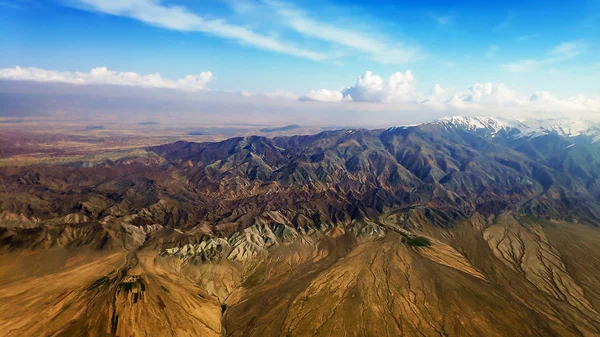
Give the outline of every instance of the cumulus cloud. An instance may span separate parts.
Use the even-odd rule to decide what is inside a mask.
[[[500,113],[511,111],[518,114],[529,112],[546,112],[556,114],[563,114],[579,113],[586,116],[600,116],[600,96],[587,96],[579,95],[567,98],[560,98],[547,91],[538,91],[528,95],[520,93],[501,83],[476,83],[466,90],[457,90],[436,84],[428,94],[417,91],[415,75],[409,70],[404,72],[396,72],[386,79],[369,71],[358,77],[353,85],[340,89],[320,89],[312,90],[304,95],[281,91],[263,93],[245,92],[228,94],[247,100],[251,98],[264,101],[277,101],[292,105],[294,101],[310,101],[325,102],[332,106],[338,105],[344,109],[359,109],[355,102],[365,102],[371,104],[360,104],[360,110],[369,109],[388,112],[395,111],[420,111],[434,113],[460,113],[473,111],[479,114],[487,112]],[[18,66],[14,68],[0,69],[0,80],[10,80],[61,83],[67,83],[76,85],[97,84],[176,89],[174,92],[189,91],[197,95],[197,91],[208,91],[207,85],[213,78],[212,72],[204,72],[197,75],[189,75],[174,80],[162,77],[159,73],[142,75],[132,72],[123,72],[110,70],[105,67],[98,67],[86,72],[65,72],[33,68],[22,68]],[[221,97],[224,93],[212,92],[204,96]],[[340,105],[340,101],[347,104]]]
[[[558,98],[548,91],[538,91],[528,96],[521,94],[501,83],[495,84],[489,83],[476,83],[469,90],[455,93],[450,99],[443,101],[443,93],[436,94],[442,98],[436,100],[438,107],[452,108],[460,110],[483,110],[491,108],[502,109],[509,108],[524,111],[555,112],[584,111],[595,112],[600,112],[600,101],[596,98],[588,97],[580,95],[563,99]]]
[[[45,82],[55,82],[75,84],[81,85],[86,84],[103,84],[133,86],[163,88],[167,88],[192,91],[201,90],[205,90],[208,82],[212,80],[213,76],[212,72],[203,72],[197,75],[187,75],[180,79],[172,80],[162,77],[159,73],[142,75],[132,72],[121,72],[109,70],[105,67],[98,67],[91,69],[88,73],[78,72],[63,72],[30,67],[24,68],[17,66],[14,68],[8,68],[0,69],[0,79]]]
[[[483,103],[506,104],[512,103],[517,101],[517,93],[508,88],[503,83],[495,84],[489,82],[485,83],[476,83],[466,92],[455,95],[463,102]]]
[[[374,74],[370,71],[365,72],[365,74],[359,77],[354,85],[343,90],[344,96],[349,96],[353,101],[374,102],[390,102],[413,101],[417,99],[416,80],[412,72],[408,69],[405,73],[397,72],[391,75],[387,81],[378,75]]]
[[[441,109],[445,108],[447,102],[453,97],[454,91],[450,89],[444,88],[440,84],[435,84],[432,89],[429,95],[422,103],[427,106],[437,109]]]
[[[308,94],[301,96],[301,100],[332,102],[350,101],[361,102],[374,102],[379,103],[402,102],[413,102],[418,100],[419,96],[416,89],[416,80],[411,70],[404,72],[397,72],[393,74],[386,80],[370,71],[366,71],[362,76],[358,77],[356,83],[341,90],[333,90],[325,89],[313,90]]]
[[[523,105],[523,100],[516,91],[511,90],[502,83],[496,84],[489,82],[485,83],[477,83],[471,86],[469,90],[456,92],[447,100],[441,104],[442,108],[448,108],[460,110],[480,110],[491,107],[505,107]]]
[[[444,88],[436,83],[428,95],[419,93],[416,88],[416,80],[414,75],[409,69],[406,72],[399,72],[395,73],[385,80],[380,76],[368,71],[357,79],[355,84],[342,90],[330,90],[326,89],[314,90],[300,98],[300,100],[331,102],[351,101],[356,102],[389,103],[388,105],[412,103],[425,108],[453,111],[470,111],[501,110],[551,112],[559,112],[566,113],[570,111],[600,112],[600,98],[580,95],[561,100],[547,91],[538,91],[531,95],[524,95],[512,89],[501,83],[476,83],[467,90],[459,90]]]
[[[559,99],[551,93],[546,91],[538,91],[531,95],[528,102],[533,106],[539,109],[551,107],[557,110],[583,111],[588,110],[595,111],[600,113],[600,100],[597,98],[587,97],[583,95],[578,95],[564,99]]]
[[[131,18],[152,25],[178,31],[199,32],[222,38],[233,40],[246,45],[251,45],[258,48],[315,60],[322,60],[328,58],[325,54],[297,47],[273,37],[259,34],[245,27],[231,24],[222,19],[206,19],[190,11],[185,6],[167,5],[161,4],[161,0],[137,0],[133,1],[121,0],[74,0],[68,3],[73,3],[84,10]]]

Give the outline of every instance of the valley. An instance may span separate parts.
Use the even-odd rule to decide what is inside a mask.
[[[19,162],[7,157],[0,176],[0,330],[7,336],[503,336],[597,336],[600,332],[600,281],[595,272],[600,266],[600,245],[597,166],[600,149],[593,139],[553,133],[518,136],[507,127],[492,132],[441,121],[414,126],[375,130],[348,129],[293,136],[241,136],[214,142],[176,142],[132,148],[136,151],[123,157],[53,161]],[[109,152],[98,149],[99,156]]]

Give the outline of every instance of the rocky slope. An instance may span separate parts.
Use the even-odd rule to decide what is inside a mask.
[[[600,334],[600,279],[595,272],[600,265],[600,180],[600,148],[590,133],[559,133],[555,128],[533,133],[523,125],[487,119],[452,118],[421,125],[380,130],[338,130],[307,136],[234,138],[218,143],[180,142],[146,149],[144,156],[94,163],[0,168],[0,329],[7,336],[37,335],[68,336],[269,336],[596,336]]]

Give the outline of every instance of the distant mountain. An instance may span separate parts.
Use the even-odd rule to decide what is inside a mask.
[[[334,336],[600,336],[600,230],[600,147],[596,123],[538,120],[513,121],[497,118],[450,117],[419,125],[375,130],[345,129],[291,137],[237,137],[218,142],[199,143],[182,141],[145,149],[144,155],[102,162],[3,168],[0,184],[0,282],[0,320],[10,335],[181,336],[192,334],[207,336]],[[25,324],[21,320],[43,311],[48,313]]]
[[[460,128],[484,134],[489,137],[493,137],[498,135],[509,136],[516,138],[526,137],[531,138],[546,135],[557,135],[565,137],[577,137],[586,138],[595,143],[600,141],[600,123],[587,120],[572,120],[564,118],[558,119],[531,119],[515,120],[504,118],[474,117],[455,116],[440,119],[434,122],[442,124],[448,127]]]
[[[289,125],[281,127],[264,128],[260,129],[260,132],[266,133],[282,131],[286,131],[298,129],[301,128],[299,127],[301,126],[293,124],[295,125]]]

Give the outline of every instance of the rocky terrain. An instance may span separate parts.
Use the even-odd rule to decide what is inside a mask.
[[[145,148],[123,158],[0,166],[0,335],[19,336],[600,336],[600,237],[600,146],[594,125],[521,122],[455,117],[416,126],[374,130],[359,129],[328,131],[312,135],[273,137],[248,136],[207,143],[179,142]]]

